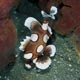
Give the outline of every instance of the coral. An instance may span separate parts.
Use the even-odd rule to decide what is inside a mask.
[[[64,0],[63,1],[62,3],[59,7],[62,5],[63,5],[59,10],[59,14],[57,18],[58,18],[57,21],[56,21],[52,24],[56,25],[52,28],[56,29],[54,30],[61,34],[63,35],[68,34],[72,31],[74,31],[74,30],[80,23],[80,10],[79,12],[80,6],[80,1],[78,0],[66,0],[68,1]]]
[[[7,66],[10,62],[15,61],[15,48],[17,37],[16,29],[14,24],[11,18],[10,17],[9,13],[10,13],[11,8],[15,5],[16,5],[17,0],[0,0],[0,69],[2,69]]]
[[[9,13],[11,9],[13,6],[17,6],[18,2],[18,0],[0,0],[0,20],[2,18],[9,17]]]
[[[10,62],[13,60],[14,60],[15,54],[15,48],[17,35],[16,34],[16,30],[12,21],[12,20],[7,18],[7,19],[0,20],[0,69],[4,67]]]

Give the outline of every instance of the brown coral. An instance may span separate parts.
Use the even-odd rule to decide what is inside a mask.
[[[11,9],[14,5],[17,6],[18,2],[18,0],[0,0],[0,19],[4,17],[4,18],[9,16],[9,13]]]
[[[11,9],[16,3],[17,0],[0,0],[0,69],[4,68],[5,66],[9,64],[9,62],[10,62],[14,61],[15,55],[15,50],[16,40],[17,36],[15,27],[12,20],[11,19],[9,15],[9,13]]]
[[[61,34],[64,35],[69,33],[75,29],[80,23],[80,9],[79,11],[80,7],[80,1],[78,0],[66,0],[68,1],[64,0],[63,0],[62,5],[64,6],[60,8],[59,11],[59,15],[57,21],[55,21],[54,25],[56,25],[52,28],[56,29],[54,30]]]
[[[14,59],[15,48],[16,38],[16,28],[15,30],[14,25],[11,19],[3,19],[5,20],[0,20],[0,68],[1,68],[5,66],[10,62],[12,62],[10,61]]]

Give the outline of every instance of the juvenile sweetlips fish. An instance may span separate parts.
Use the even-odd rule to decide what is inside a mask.
[[[52,6],[50,10],[50,14],[45,13],[47,12],[41,11],[41,13],[44,18],[44,21],[42,25],[34,18],[33,17],[29,17],[26,19],[24,24],[32,33],[30,37],[27,36],[26,39],[25,38],[23,42],[22,40],[20,47],[18,48],[22,51],[24,51],[24,57],[25,67],[28,67],[26,68],[31,69],[34,64],[37,68],[38,68],[42,70],[44,70],[48,68],[51,64],[51,58],[49,58],[54,56],[56,52],[56,48],[55,45],[47,45],[47,42],[52,34],[52,30],[50,26],[48,25],[49,23],[45,18],[49,18],[49,17],[53,19],[54,21],[55,19],[55,14],[57,14],[57,8],[54,6]]]
[[[28,17],[25,21],[24,25],[29,29],[32,33],[30,37],[26,36],[26,37],[27,38],[22,41],[20,46],[19,49],[24,52],[24,59],[25,67],[28,67],[26,68],[31,69],[34,64],[37,68],[38,68],[42,70],[44,70],[48,68],[49,68],[49,67],[51,64],[51,58],[49,58],[54,56],[56,52],[56,48],[55,45],[47,45],[46,46],[47,42],[52,34],[52,31],[49,25],[47,24],[49,23],[44,23],[41,25],[36,19],[32,17]]]

